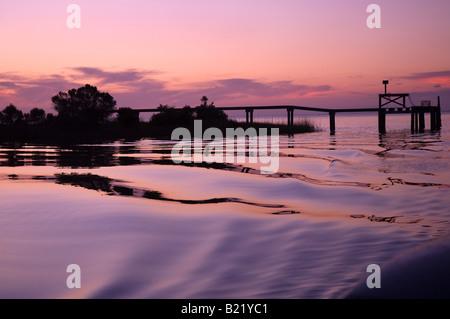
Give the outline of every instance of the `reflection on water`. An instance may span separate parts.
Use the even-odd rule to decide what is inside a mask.
[[[97,167],[123,165],[131,165],[140,164],[139,158],[124,156],[120,156],[120,154],[131,154],[140,152],[135,146],[127,145],[118,146],[98,145],[100,146],[82,145],[60,146],[52,147],[36,145],[15,145],[17,148],[9,148],[4,145],[0,155],[0,165],[12,167],[29,165],[38,166],[44,166],[48,165],[53,166],[78,168],[87,167],[92,168]]]
[[[371,221],[374,222],[378,222],[397,223],[412,224],[421,222],[424,219],[419,218],[419,219],[404,220],[401,218],[405,216],[396,216],[380,217],[373,215],[369,216],[361,215],[351,215],[352,218],[366,218]]]
[[[154,200],[168,201],[177,202],[183,204],[204,204],[219,203],[232,202],[264,207],[271,207],[280,208],[284,205],[268,204],[261,204],[244,201],[238,198],[213,198],[201,200],[175,199],[165,197],[161,192],[152,190],[135,189],[128,187],[115,184],[121,181],[115,181],[105,177],[89,174],[79,174],[73,173],[69,174],[56,174],[56,183],[60,184],[84,187],[85,188],[104,192],[110,195],[130,196],[141,197]]]
[[[355,121],[360,127],[338,128],[335,137],[325,132],[280,137],[280,167],[277,173],[262,176],[258,167],[251,163],[187,163],[175,165],[169,156],[174,142],[148,139],[91,145],[54,145],[0,144],[0,200],[2,204],[0,243],[0,297],[147,298],[323,298],[338,297],[359,280],[365,278],[367,265],[374,263],[382,266],[399,253],[424,241],[449,236],[450,134],[444,129],[449,117],[445,114],[443,131],[439,133],[410,134],[408,130],[398,129],[379,136],[362,117]],[[78,263],[83,271],[83,289],[74,292],[65,288],[65,266]]]

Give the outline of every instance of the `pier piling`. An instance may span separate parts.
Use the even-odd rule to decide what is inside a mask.
[[[423,109],[424,108],[418,108],[420,109],[419,112],[419,132],[423,133],[425,129],[425,113]]]
[[[379,108],[378,115],[378,125],[379,133],[382,134],[386,133],[386,109],[382,108]]]
[[[253,108],[247,108],[245,109],[246,111],[246,123],[253,123]]]
[[[437,124],[437,129],[440,129],[442,127],[441,116],[441,111],[440,100],[440,96],[438,96],[437,99],[437,114],[436,118]]]
[[[433,131],[437,129],[437,108],[434,108],[430,110],[430,129]]]
[[[330,135],[335,135],[335,116],[336,112],[332,111],[330,113],[329,111],[330,127]]]
[[[288,126],[293,126],[294,118],[293,113],[294,115],[294,109],[291,107],[287,107],[287,122]]]

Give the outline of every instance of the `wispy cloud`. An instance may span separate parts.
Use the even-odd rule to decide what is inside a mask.
[[[114,71],[91,67],[79,67],[66,69],[70,71],[62,75],[56,74],[28,77],[18,74],[0,74],[0,105],[14,103],[18,106],[38,107],[51,108],[50,98],[59,92],[78,87],[87,83],[97,86],[99,90],[109,92],[118,102],[118,106],[145,107],[153,107],[159,104],[165,104],[181,106],[187,104],[195,106],[199,103],[201,96],[206,95],[218,105],[230,105],[254,103],[296,103],[299,98],[328,92],[332,89],[330,85],[311,86],[303,84],[297,84],[291,81],[261,81],[256,79],[240,78],[225,78],[187,84],[181,89],[174,89],[165,81],[158,79],[159,71],[130,69]]]
[[[213,92],[219,95],[229,96],[235,92],[239,94],[245,94],[253,96],[269,97],[274,96],[278,96],[278,97],[287,95],[300,97],[313,92],[322,92],[329,91],[332,87],[328,85],[316,86],[301,85],[295,84],[291,81],[262,82],[250,79],[234,78],[232,79],[224,79],[215,81],[210,84],[214,84]]]
[[[415,79],[424,79],[442,77],[450,78],[450,70],[445,70],[447,71],[437,71],[431,72],[415,73],[411,75],[406,77],[406,78]]]
[[[177,99],[184,98],[189,101],[196,101],[193,103],[198,103],[201,96],[206,95],[216,102],[217,105],[233,105],[257,103],[267,104],[270,103],[299,103],[299,99],[310,94],[315,94],[329,91],[332,87],[328,85],[318,86],[312,86],[295,84],[291,81],[279,81],[269,82],[243,78],[231,78],[229,79],[221,79],[196,83],[192,83],[189,89],[177,92],[176,95]]]
[[[57,74],[49,75],[43,75],[31,77],[27,77],[23,75],[7,73],[5,74],[0,74],[0,101],[1,105],[12,103],[18,106],[26,107],[30,108],[36,106],[42,107],[47,109],[51,106],[50,97],[62,90],[76,86],[78,84],[71,81],[65,77]]]
[[[150,75],[159,74],[155,71],[145,71],[133,69],[129,69],[121,71],[106,71],[99,68],[91,67],[75,67],[77,68],[70,68],[77,73],[72,74],[71,78],[81,78],[86,77],[95,78],[99,85],[113,83],[128,83],[132,82],[134,83],[142,80],[146,78]]]
[[[443,71],[437,71],[429,72],[415,73],[408,76],[404,77],[404,79],[418,80],[425,83],[433,85],[434,88],[450,88],[450,70],[445,70]]]

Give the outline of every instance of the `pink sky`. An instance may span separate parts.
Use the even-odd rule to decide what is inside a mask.
[[[377,106],[377,93],[383,92],[382,79],[389,79],[391,92],[410,92],[415,101],[441,96],[444,104],[450,104],[450,18],[450,2],[446,0],[419,1],[415,0],[340,1],[328,0],[307,1],[293,0],[229,0],[225,1],[145,0],[109,1],[9,0],[0,2],[0,108],[12,103],[25,111],[37,106],[52,111],[50,98],[57,93],[89,83],[113,95],[121,107],[155,107],[161,103],[176,106],[197,105],[202,95],[206,95],[219,106],[289,104],[312,106]],[[366,6],[376,2],[381,8],[381,29],[368,29]],[[81,29],[68,29],[66,8],[73,2],[81,7]]]

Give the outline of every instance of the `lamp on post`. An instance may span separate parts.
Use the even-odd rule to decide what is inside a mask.
[[[389,81],[387,80],[383,80],[382,84],[383,83],[385,87],[385,94],[387,94],[387,84],[389,84]]]

